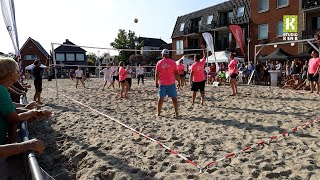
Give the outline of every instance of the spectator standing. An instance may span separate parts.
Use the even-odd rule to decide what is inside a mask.
[[[313,57],[309,60],[308,67],[308,80],[310,81],[310,85],[311,93],[313,93],[314,89],[314,82],[316,85],[316,90],[318,95],[319,93],[319,83],[318,78],[319,80],[319,75],[320,59],[318,57],[318,53],[316,51],[312,51],[311,56]]]

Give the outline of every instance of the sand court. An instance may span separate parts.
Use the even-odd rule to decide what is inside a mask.
[[[300,178],[305,179],[319,177],[320,156],[319,122],[305,129],[269,145],[265,145],[227,161],[207,169],[205,173],[200,175],[196,167],[170,153],[153,142],[94,112],[90,109],[65,98],[60,94],[60,98],[56,100],[56,92],[51,91],[47,88],[55,89],[55,82],[44,81],[44,103],[53,109],[55,115],[47,121],[30,126],[32,135],[46,142],[46,152],[39,157],[40,165],[57,179],[67,177],[73,179],[140,179],[237,179]],[[283,89],[261,86],[239,86],[240,95],[236,97],[229,97],[230,91],[229,86],[206,87],[206,106],[200,106],[200,99],[196,99],[196,104],[192,107],[190,87],[179,91],[178,96],[180,118],[175,118],[171,99],[165,100],[161,117],[156,117],[156,110],[157,90],[154,86],[154,81],[147,80],[144,86],[137,87],[136,79],[133,80],[133,91],[129,93],[129,99],[118,99],[118,90],[107,89],[104,91],[98,90],[102,80],[92,78],[87,84],[87,89],[75,89],[75,83],[68,79],[58,80],[59,89],[62,93],[103,113],[114,118],[131,127],[161,142],[201,166],[213,161],[235,151],[254,144],[263,139],[288,131],[294,127],[317,118],[319,114],[319,96],[312,94],[305,94],[295,93]]]

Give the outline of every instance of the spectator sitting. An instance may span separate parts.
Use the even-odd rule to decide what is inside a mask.
[[[9,93],[10,93],[11,98],[13,102],[19,103],[20,99],[21,94],[22,95],[26,95],[26,92],[22,91],[14,86],[12,84],[11,86],[7,88]]]
[[[13,59],[9,58],[0,58],[0,116],[0,145],[3,145],[7,143],[11,143],[15,141],[17,126],[19,122],[27,120],[28,121],[32,121],[40,117],[49,117],[51,113],[50,111],[30,110],[18,114],[15,109],[15,105],[13,104],[9,94],[8,89],[14,82],[16,82],[19,77],[18,69],[18,65]],[[7,136],[8,133],[8,138]]]
[[[34,151],[38,153],[43,153],[43,152],[45,148],[43,142],[39,140],[33,139],[20,143],[8,144],[4,145],[0,145],[0,175],[1,179],[17,179],[22,178],[20,177],[24,175],[23,166],[23,161],[21,158],[17,159],[12,156],[25,152],[30,151]]]
[[[302,79],[300,79],[298,75],[294,74],[293,76],[292,74],[292,79],[289,80],[285,82],[285,85],[281,88],[290,88],[295,89],[302,83]]]
[[[17,81],[11,85],[8,89],[11,96],[13,102],[15,102],[19,103],[20,97],[21,95],[25,95],[27,91],[27,88],[30,88],[31,86],[27,84],[21,84],[21,83]]]
[[[218,77],[219,84],[223,84],[221,83],[225,84],[226,82],[226,74],[223,70],[219,70]]]
[[[310,90],[310,81],[307,79],[306,79],[300,84],[299,85],[296,89],[297,90],[302,90],[300,89],[305,90]]]

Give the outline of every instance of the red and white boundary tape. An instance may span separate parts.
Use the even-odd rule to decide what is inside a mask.
[[[281,137],[286,137],[293,133],[294,133],[305,128],[306,127],[311,125],[317,122],[320,122],[320,117],[315,120],[313,120],[309,121],[291,129],[291,130],[287,132],[283,132],[278,135],[271,136],[271,137],[265,140],[261,140],[259,141],[255,144],[251,146],[246,147],[238,151],[233,152],[226,155],[220,158],[215,161],[208,163],[202,168],[197,164],[164,144],[157,140],[136,130],[112,117],[105,114],[89,106],[78,101],[63,94],[60,94],[63,96],[83,106],[88,108],[97,113],[107,118],[136,133],[146,138],[147,139],[156,143],[167,150],[171,153],[186,161],[188,163],[192,165],[197,168],[198,168],[200,174],[206,171],[210,166],[218,165],[216,164],[225,160],[230,159],[237,156],[238,155],[247,152],[256,148],[264,145],[279,139]],[[55,90],[53,90],[49,88],[49,90],[53,91]]]
[[[198,168],[200,172],[202,172],[202,168],[194,162],[191,160],[182,155],[176,151],[169,147],[157,140],[136,130],[114,118],[103,113],[87,105],[76,100],[61,93],[59,94],[83,106],[88,108],[93,111],[115,122],[128,129],[129,129],[134,132],[142,136],[147,139],[156,143],[160,146],[164,148],[170,152],[171,153],[186,161],[188,163]],[[53,90],[49,88],[49,90],[53,91],[55,90]]]
[[[257,143],[251,146],[246,147],[238,151],[233,152],[228,154],[221,158],[209,163],[203,168],[202,167],[202,171],[204,171],[211,166],[217,165],[216,164],[219,162],[229,159],[238,155],[244,153],[253,149],[259,146],[263,146],[264,144],[268,144],[280,138],[281,137],[285,137],[290,135],[288,134],[294,133],[305,128],[306,127],[320,121],[320,117],[315,120],[312,120],[308,122],[302,124],[298,126],[293,128],[288,132],[283,132],[278,135],[272,136],[269,139],[263,140],[258,141]]]

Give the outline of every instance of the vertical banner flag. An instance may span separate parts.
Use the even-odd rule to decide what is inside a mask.
[[[245,42],[243,36],[242,28],[238,25],[230,25],[229,27],[235,39],[243,54],[245,55],[244,48],[244,44]]]
[[[216,63],[216,58],[214,48],[213,38],[211,34],[206,32],[204,33],[202,33],[202,35],[204,39],[206,42],[208,48],[212,53],[213,57],[214,56],[216,67],[216,72],[220,71],[219,70],[219,66],[217,62]]]
[[[14,47],[15,53],[16,56],[20,56],[19,47],[18,35],[17,30],[15,14],[14,1],[12,0],[0,0],[2,12],[6,27],[10,36]]]

